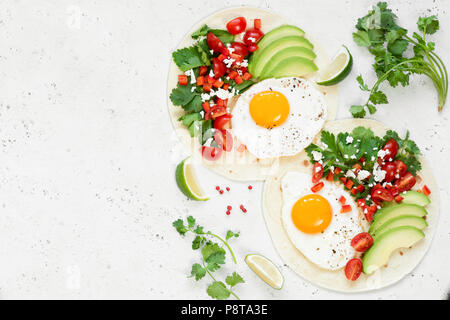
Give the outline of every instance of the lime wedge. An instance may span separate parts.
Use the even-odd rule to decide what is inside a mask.
[[[245,261],[252,271],[254,271],[262,280],[273,288],[279,291],[283,287],[284,279],[281,273],[275,265],[270,260],[265,257],[261,255],[255,254],[250,254],[245,257]]]
[[[184,160],[177,166],[175,175],[177,184],[180,190],[189,198],[193,200],[200,201],[205,201],[210,200],[204,193],[197,181],[194,169],[190,161],[190,156]]]
[[[340,82],[346,78],[351,71],[353,64],[353,60],[352,56],[346,46],[342,46],[338,53],[336,55],[331,63],[324,70],[320,72],[319,77],[316,81],[320,85],[325,86],[329,86],[334,85]]]

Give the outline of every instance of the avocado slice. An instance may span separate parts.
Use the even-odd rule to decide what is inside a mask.
[[[310,60],[305,58],[299,57],[293,57],[282,60],[278,65],[275,65],[271,72],[266,75],[265,78],[273,78],[294,77],[298,77],[317,71],[318,67]]]
[[[283,25],[279,27],[272,30],[266,34],[264,36],[258,43],[258,47],[260,50],[263,49],[272,42],[278,39],[290,36],[294,36],[303,37],[306,33],[301,29],[295,26],[291,25]],[[255,52],[255,55],[258,55],[259,50]]]
[[[272,42],[263,49],[258,49],[259,55],[252,57],[249,63],[249,69],[252,74],[256,77],[260,76],[262,71],[271,58],[279,52],[284,49],[295,46],[299,47],[303,47],[312,50],[313,46],[308,40],[303,37],[295,36],[290,36],[278,39]]]
[[[428,196],[422,193],[415,191],[409,191],[404,194],[400,195],[404,198],[402,201],[403,204],[415,204],[421,206],[425,206],[430,205],[431,201]],[[394,204],[395,204],[395,202],[391,202],[386,205],[386,206],[390,206]]]
[[[272,69],[285,59],[292,57],[298,57],[305,58],[312,61],[316,58],[316,54],[311,50],[307,48],[301,47],[290,47],[282,50],[273,56],[269,61],[264,68],[261,73],[261,79],[267,78],[267,75],[271,73]]]
[[[390,230],[381,235],[374,243],[374,245],[367,251],[362,260],[363,266],[363,272],[368,275],[373,273],[387,263],[392,253],[396,250],[402,248],[408,248],[414,245],[425,237],[425,234],[420,230],[414,227],[408,226],[402,226]]]
[[[397,217],[401,216],[410,215],[419,217],[423,217],[427,216],[428,212],[421,206],[410,204],[398,204],[394,205],[380,209],[375,216],[372,224],[369,230],[369,234],[374,234],[377,229],[390,220]]]
[[[408,216],[401,216],[391,219],[375,230],[372,236],[375,242],[382,234],[388,231],[397,227],[405,226],[409,226],[414,227],[420,230],[422,230],[428,227],[428,223],[422,217],[412,216]]]

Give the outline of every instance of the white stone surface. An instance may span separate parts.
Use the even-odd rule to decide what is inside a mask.
[[[415,271],[395,286],[368,294],[346,295],[320,289],[298,277],[285,267],[273,248],[261,214],[262,183],[255,183],[253,192],[248,191],[247,184],[232,183],[199,168],[202,182],[213,197],[212,201],[200,204],[188,201],[178,190],[173,177],[176,164],[185,156],[172,131],[166,104],[166,79],[171,53],[191,25],[214,11],[227,7],[245,4],[269,9],[295,21],[316,39],[323,43],[331,56],[343,43],[349,47],[355,58],[355,65],[351,77],[341,85],[339,118],[349,117],[348,107],[364,99],[354,79],[361,72],[369,81],[373,80],[370,57],[366,50],[355,46],[351,37],[356,18],[365,14],[372,1],[295,0],[283,1],[157,1],[153,0],[129,1],[110,0],[84,1],[2,1],[0,18],[0,298],[122,298],[205,299],[206,280],[198,283],[186,277],[198,256],[190,248],[189,241],[181,239],[171,227],[171,221],[191,213],[207,228],[222,233],[228,228],[240,230],[243,236],[233,243],[240,261],[237,268],[248,282],[236,290],[243,299],[358,299],[443,298],[450,289],[449,261],[450,221],[446,206],[449,202],[449,168],[450,105],[439,115],[436,110],[436,95],[431,83],[422,77],[415,77],[408,88],[386,89],[391,104],[381,107],[375,118],[402,132],[409,129],[427,157],[433,162],[442,198],[442,216],[434,244],[425,259]],[[405,27],[414,28],[417,16],[430,12],[440,16],[441,29],[435,36],[437,51],[450,66],[449,16],[450,0],[425,1],[399,0],[391,3]],[[259,280],[242,261],[246,253],[264,253],[281,267],[287,283],[282,291],[274,291]],[[230,186],[233,191],[222,197],[216,196],[214,185]],[[230,203],[236,208],[230,217],[225,216],[225,207]],[[248,215],[243,215],[237,209],[241,203],[249,207]],[[236,269],[230,263],[228,272]]]

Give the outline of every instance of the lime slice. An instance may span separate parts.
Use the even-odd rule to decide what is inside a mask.
[[[194,169],[190,161],[190,156],[184,160],[177,166],[175,175],[177,184],[180,190],[189,198],[193,200],[200,201],[206,201],[210,199],[205,195],[203,191],[199,185],[195,174]]]
[[[319,77],[316,81],[320,85],[325,86],[329,86],[334,85],[340,82],[346,78],[351,71],[353,64],[353,60],[352,56],[346,46],[342,46],[338,53],[336,55],[331,63],[324,70],[320,72]]]
[[[273,288],[279,291],[283,287],[284,279],[281,273],[275,265],[270,260],[265,257],[261,255],[255,254],[250,254],[245,257],[245,261],[252,271],[254,271],[262,280]]]

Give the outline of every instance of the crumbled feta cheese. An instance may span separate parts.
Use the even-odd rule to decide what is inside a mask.
[[[355,180],[356,176],[355,173],[352,171],[350,170],[349,169],[345,175],[347,177],[354,178]]]
[[[196,84],[196,79],[194,71],[192,69],[187,71],[186,70],[185,75],[186,75],[190,77],[190,84]]]
[[[378,157],[382,158],[383,159],[388,155],[390,154],[390,151],[388,150],[380,150],[378,153]]]
[[[370,177],[371,173],[369,171],[365,170],[360,170],[362,171],[359,171],[357,179],[360,181],[363,181],[369,177]]]
[[[376,182],[380,182],[384,180],[386,176],[386,171],[382,170],[378,163],[375,163],[373,171],[374,179]]]
[[[353,137],[349,136],[346,138],[347,145],[348,144],[350,144],[354,141]]]
[[[322,160],[323,158],[323,156],[321,152],[316,151],[312,151],[312,153],[311,153],[313,157],[314,161],[316,161],[317,162]]]
[[[255,43],[256,43],[256,38],[252,37],[250,37],[249,36],[248,41]]]
[[[202,93],[201,96],[202,102],[209,101],[211,97],[210,95],[206,93]]]

